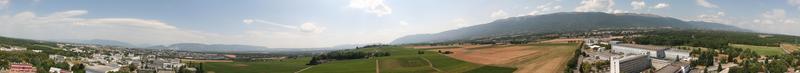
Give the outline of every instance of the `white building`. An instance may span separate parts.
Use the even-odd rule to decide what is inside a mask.
[[[629,54],[633,54],[648,55],[651,57],[662,59],[669,59],[673,60],[677,59],[684,60],[691,58],[688,50],[684,50],[674,49],[669,48],[660,46],[646,45],[626,44],[612,44],[612,48],[613,52],[618,53]]]
[[[671,49],[667,50],[665,52],[666,57],[664,58],[668,59],[672,59],[673,60],[677,59],[681,60],[685,60],[687,61],[691,59],[690,52],[689,50],[672,49]]]
[[[26,48],[18,47],[1,47],[0,45],[0,51],[13,51],[26,50]]]
[[[646,70],[651,68],[652,67],[651,62],[651,58],[646,55],[634,55],[630,56],[625,56],[621,58],[613,58],[612,56],[610,63],[611,68],[610,69],[610,73],[638,73]]]
[[[644,45],[628,44],[612,44],[612,52],[618,53],[629,54],[647,55],[651,57],[658,58],[663,58],[667,55],[665,55],[665,50],[669,49],[665,47],[664,47],[648,45]]]

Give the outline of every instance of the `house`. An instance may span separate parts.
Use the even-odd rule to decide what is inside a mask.
[[[18,47],[4,47],[0,46],[0,51],[13,51],[26,50],[26,48]]]
[[[36,67],[32,67],[34,66],[30,64],[16,63],[18,64],[10,64],[9,71],[9,73],[36,73],[37,71]]]
[[[646,55],[633,55],[629,56],[624,56],[620,58],[616,58],[612,57],[610,63],[610,73],[638,73],[646,70],[651,68],[652,67],[651,62],[651,58]]]

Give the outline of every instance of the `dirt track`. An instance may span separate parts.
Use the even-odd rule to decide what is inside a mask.
[[[783,48],[784,51],[788,53],[794,52],[795,51],[799,49],[797,45],[791,44],[780,44],[780,47]]]

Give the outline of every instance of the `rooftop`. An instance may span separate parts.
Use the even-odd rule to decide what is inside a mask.
[[[616,44],[611,46],[620,46],[624,47],[637,48],[649,50],[666,50],[667,47],[660,46],[650,45],[646,45],[630,44]]]
[[[682,62],[676,62],[672,63],[668,65],[667,66],[660,69],[655,72],[658,73],[679,73],[680,70],[681,72],[681,67],[684,66],[688,66],[689,64],[690,63]]]

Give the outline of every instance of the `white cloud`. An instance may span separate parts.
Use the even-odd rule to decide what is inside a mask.
[[[787,4],[788,3],[793,6],[797,6],[798,9],[800,9],[800,0],[787,0]]]
[[[602,11],[608,12],[612,12],[615,10],[613,9],[614,1],[612,0],[585,0],[581,1],[579,6],[574,9],[575,11],[584,12],[604,12]]]
[[[697,19],[701,21],[712,22],[720,23],[724,23],[728,24],[733,22],[728,19],[722,18],[727,15],[726,14],[725,12],[715,12],[717,13],[709,14],[703,14],[696,16],[696,20]]]
[[[463,18],[457,18],[452,20],[451,20],[450,24],[455,26],[458,27],[463,27],[468,26],[467,21]]]
[[[530,12],[526,14],[521,15],[519,16],[528,15],[534,15],[543,14],[544,12],[548,12],[558,10],[562,8],[562,6],[561,5],[553,4],[556,3],[560,2],[560,0],[556,0],[554,1],[548,2],[544,4],[538,6]],[[524,9],[529,9],[527,8],[526,8]]]
[[[761,14],[762,19],[756,19],[752,21],[755,23],[765,25],[780,25],[791,24],[793,25],[798,23],[796,19],[786,17],[786,11],[782,9],[775,9],[768,11]]]
[[[410,24],[406,21],[404,20],[399,22],[401,26],[409,26]]]
[[[664,3],[659,3],[654,6],[653,7],[654,9],[658,9],[665,8],[669,7],[671,5]]]
[[[351,0],[349,6],[349,7],[354,8],[362,9],[366,12],[375,14],[380,17],[381,16],[385,15],[390,14],[392,13],[392,9],[387,5],[384,2],[384,0]]]
[[[508,14],[502,10],[499,10],[494,12],[489,16],[493,19],[495,19],[506,18]]]
[[[301,26],[296,26],[284,24],[277,23],[263,20],[257,19],[243,19],[243,23],[247,24],[251,24],[258,23],[267,24],[275,26],[278,26],[284,28],[292,29],[304,32],[312,33],[316,33],[323,32],[325,29],[325,27],[318,26],[313,23],[309,22],[306,22],[302,24],[299,25]]]
[[[754,19],[750,22],[748,23],[744,23],[747,24],[743,27],[751,28],[758,31],[774,33],[788,34],[795,35],[800,35],[800,32],[796,32],[800,30],[800,22],[798,22],[799,19],[795,17],[786,17],[786,11],[783,9],[771,9],[773,10],[766,11],[761,14],[761,18]]]
[[[125,25],[122,27],[132,26],[148,28],[163,29],[178,29],[174,26],[172,26],[165,23],[161,22],[157,20],[147,20],[143,19],[127,18],[100,18],[98,19],[89,19],[81,21],[75,22],[75,24],[80,25],[115,25],[113,26],[120,25]]]
[[[646,8],[646,3],[642,0],[633,0],[631,3],[632,8],[633,6],[633,10],[636,10]]]
[[[800,0],[788,0],[786,1],[790,4],[796,5],[800,5]]]
[[[6,9],[10,2],[10,0],[0,0],[0,9]]]
[[[323,32],[326,28],[310,22],[303,23],[298,26],[287,26],[297,30],[279,31],[270,31],[257,29],[255,30],[248,30],[241,34],[221,34],[190,30],[184,29],[180,29],[167,23],[151,19],[125,18],[78,18],[82,15],[87,15],[88,11],[84,10],[71,10],[67,11],[56,12],[43,16],[38,16],[35,13],[26,11],[17,13],[12,15],[0,15],[0,36],[17,37],[21,38],[47,40],[70,39],[100,39],[115,40],[137,44],[145,43],[150,44],[160,45],[178,43],[197,43],[220,44],[236,44],[253,45],[282,48],[282,47],[293,48],[326,47],[349,42],[347,38],[336,35],[323,37],[318,34],[307,34],[310,33],[316,33]],[[250,19],[242,21],[253,24],[258,23],[263,23],[273,25],[278,25],[275,23],[267,22],[255,19]],[[348,41],[348,42],[340,42],[338,41]]]
[[[205,36],[200,32],[185,30],[180,30],[175,27],[156,20],[152,20],[132,18],[77,18],[88,13],[86,10],[70,10],[68,11],[57,12],[44,16],[38,16],[35,13],[26,11],[18,13],[14,15],[0,15],[0,35],[4,36],[25,38],[32,39],[48,40],[59,39],[103,39],[116,40],[134,43],[166,44],[171,43],[194,42],[204,42]]]
[[[305,22],[307,23],[303,23],[300,27],[300,30],[304,32],[317,33],[319,33],[325,30],[326,29],[325,27],[321,27],[316,25],[315,24],[310,22]]]
[[[762,16],[762,17],[770,19],[781,19],[786,18],[786,11],[783,9],[773,9],[770,11],[768,11],[760,15]]]
[[[718,6],[709,2],[705,0],[695,0],[696,4],[697,4],[703,7],[710,8],[717,8]]]
[[[299,27],[295,26],[294,26],[283,24],[273,22],[257,19],[243,19],[243,23],[248,24],[252,24],[256,22],[266,24],[277,26],[285,28],[294,29],[299,29]]]
[[[243,23],[247,24],[251,24],[254,23],[254,19],[245,19],[244,18]]]

